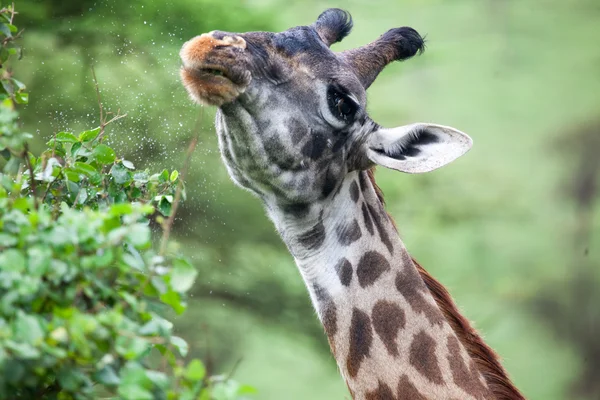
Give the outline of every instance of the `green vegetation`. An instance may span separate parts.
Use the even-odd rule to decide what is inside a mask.
[[[15,106],[29,102],[24,86],[2,67],[0,75],[3,90],[0,95],[0,150],[5,159],[0,177],[0,398],[23,399],[88,399],[111,396],[127,399],[241,399],[254,391],[223,377],[206,375],[205,365],[198,359],[183,362],[189,347],[185,340],[173,334],[173,323],[165,318],[168,306],[178,315],[186,310],[185,294],[193,284],[197,271],[169,239],[168,234],[176,206],[185,193],[177,170],[153,174],[135,168],[132,162],[117,157],[116,151],[102,142],[109,134],[105,127],[121,115],[107,121],[102,113],[100,127],[79,133],[61,132],[55,134],[38,158],[28,151],[28,141],[33,136],[22,132],[17,124]],[[3,63],[21,51],[14,39],[17,35],[12,7],[0,10],[1,54]],[[152,244],[150,221],[164,230],[159,250]]]
[[[219,157],[210,108],[200,110],[189,101],[178,79],[178,52],[183,42],[198,34],[217,29],[226,31],[277,30],[312,22],[324,8],[335,6],[349,9],[355,20],[354,32],[333,50],[362,46],[389,28],[408,24],[427,36],[427,49],[422,56],[389,66],[369,90],[369,110],[375,120],[387,127],[423,120],[455,126],[474,137],[473,151],[452,165],[428,175],[410,176],[380,169],[376,175],[409,250],[429,271],[447,286],[464,312],[484,334],[486,341],[500,353],[512,377],[529,399],[598,399],[598,300],[600,281],[600,220],[597,211],[599,132],[598,20],[600,13],[596,0],[557,1],[423,0],[357,2],[257,0],[106,1],[84,0],[22,0],[17,3],[25,58],[7,63],[32,94],[28,105],[19,106],[19,131],[31,132],[30,153],[42,155],[57,132],[81,132],[100,125],[97,96],[90,69],[94,66],[103,98],[127,115],[112,124],[102,143],[141,170],[161,171],[182,168],[187,146],[195,135],[194,122],[199,119],[199,144],[191,159],[186,177],[186,198],[174,220],[172,233],[199,274],[186,296],[187,309],[183,315],[160,314],[174,323],[173,333],[190,342],[189,357],[203,359],[208,375],[229,370],[235,379],[257,387],[260,399],[343,399],[348,393],[339,376],[293,261],[262,210],[259,201],[231,184]],[[117,115],[118,109],[107,104],[105,111]]]

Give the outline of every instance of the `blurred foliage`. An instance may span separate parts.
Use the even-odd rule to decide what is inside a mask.
[[[107,122],[102,115],[100,127],[79,133],[59,132],[48,143],[48,148],[37,157],[27,150],[31,135],[22,132],[17,123],[15,105],[28,103],[23,87],[3,65],[0,75],[4,90],[0,107],[0,149],[5,159],[0,177],[0,398],[23,399],[84,399],[115,397],[126,399],[177,399],[230,400],[247,398],[254,390],[222,376],[209,376],[200,359],[183,360],[190,350],[187,341],[173,334],[173,323],[164,318],[168,307],[179,315],[186,310],[185,294],[193,285],[198,271],[177,250],[177,244],[163,234],[159,252],[154,249],[149,221],[150,216],[167,232],[172,221],[166,220],[182,195],[183,187],[177,170],[151,174],[147,171],[136,171],[131,162],[117,157],[116,151],[104,143]],[[16,55],[14,42],[13,9],[0,9],[0,30],[4,35],[0,54]]]
[[[208,371],[235,369],[236,378],[254,383],[263,399],[330,399],[348,396],[293,262],[255,198],[232,185],[219,158],[212,120],[213,110],[201,109],[200,116],[178,81],[179,51],[184,41],[207,31],[283,30],[296,25],[310,24],[327,7],[346,7],[356,22],[353,33],[334,47],[335,51],[363,45],[392,27],[410,25],[426,36],[429,44],[423,56],[389,66],[369,90],[369,112],[376,121],[388,127],[423,120],[455,126],[474,137],[474,149],[465,157],[438,172],[410,177],[381,169],[376,175],[408,248],[419,261],[448,287],[463,310],[505,360],[505,365],[518,386],[532,399],[596,399],[599,368],[597,361],[597,295],[600,284],[600,222],[595,168],[598,106],[600,49],[597,42],[600,8],[596,0],[559,1],[469,0],[346,1],[218,0],[115,1],[22,0],[18,3],[27,35],[22,39],[26,56],[18,65],[19,76],[36,95],[22,109],[20,123],[32,134],[31,149],[39,155],[58,131],[79,132],[101,124],[94,110],[98,102],[89,68],[94,65],[104,98],[114,99],[128,117],[115,122],[103,143],[140,168],[160,171],[181,166],[195,119],[201,119],[201,137],[186,180],[187,199],[175,217],[174,234],[203,277],[189,290],[188,309],[183,317],[173,316],[175,333],[189,341],[191,355],[203,358]],[[582,195],[589,206],[580,207]],[[119,109],[105,108],[117,116]]]

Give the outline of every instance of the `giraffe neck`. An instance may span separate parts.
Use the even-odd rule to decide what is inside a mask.
[[[480,373],[428,290],[385,211],[366,172],[354,172],[349,174],[330,203],[311,205],[302,217],[291,216],[288,210],[267,204],[268,212],[295,259],[327,335],[334,356],[354,399],[493,399]]]

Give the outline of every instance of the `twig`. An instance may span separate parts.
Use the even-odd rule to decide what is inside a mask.
[[[240,357],[235,363],[228,374],[227,374],[225,378],[227,381],[231,379],[239,366],[243,359],[243,357]]]
[[[63,169],[61,168],[58,174],[55,179],[49,182],[47,186],[43,196],[40,202],[43,204],[52,184],[53,183],[60,178],[63,173]],[[56,203],[59,204],[59,202]]]
[[[14,15],[16,14],[15,9],[15,4],[16,3],[12,2],[11,13],[10,22],[11,26],[13,23]]]
[[[22,34],[24,30],[23,28],[21,31],[14,35],[8,36],[4,39],[2,43],[3,45],[4,46],[10,42],[15,40],[19,38]],[[19,14],[15,11],[15,5],[13,1],[11,9],[10,10],[11,16],[9,22],[12,26],[15,14]],[[9,11],[7,8],[1,8],[0,13],[4,13],[8,11]]]
[[[115,121],[116,121],[122,118],[127,116],[127,114],[120,115],[120,109],[119,109],[116,116],[112,118],[108,121],[104,123],[104,127]],[[102,128],[101,126],[101,130],[102,131]],[[101,132],[101,134],[103,133]]]
[[[95,140],[102,142],[105,132],[105,127],[111,123],[120,119],[128,115],[126,114],[120,115],[120,109],[118,109],[116,116],[107,121],[106,118],[108,114],[113,114],[109,112],[105,114],[104,110],[103,105],[100,94],[99,87],[95,72],[93,65],[91,68],[93,80],[97,97],[100,113],[100,132]]]
[[[181,171],[178,184],[174,198],[171,213],[167,220],[163,226],[163,231],[160,248],[159,255],[165,255],[167,244],[174,221],[180,200],[183,188],[183,183],[188,171],[192,155],[196,147],[199,140],[200,129],[203,117],[203,109],[202,109],[194,130],[195,134],[190,143],[187,150],[183,167]]]
[[[104,123],[103,105],[101,99],[98,82],[96,76],[94,68],[92,64],[91,69],[92,75],[96,93],[99,106],[100,114],[100,127],[101,125],[100,135],[104,134],[103,133],[103,121]]]
[[[34,199],[34,202],[36,209],[39,207],[38,199],[36,195],[36,185],[34,177],[34,173],[29,156],[28,143],[25,143],[24,148],[24,157],[29,171],[30,177],[30,184]]]

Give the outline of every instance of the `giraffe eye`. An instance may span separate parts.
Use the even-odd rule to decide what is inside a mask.
[[[353,118],[355,114],[357,109],[357,105],[346,95],[332,87],[330,87],[327,96],[330,112],[338,119],[345,122],[349,122]]]

